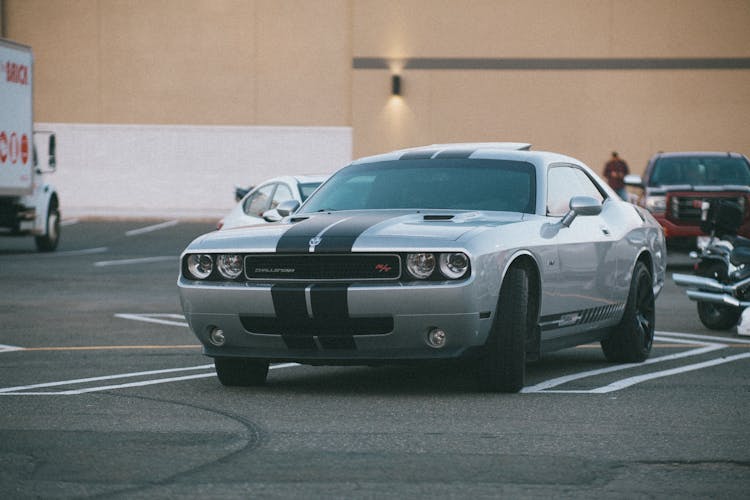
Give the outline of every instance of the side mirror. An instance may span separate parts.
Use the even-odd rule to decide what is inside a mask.
[[[279,214],[278,209],[271,209],[266,211],[261,215],[264,220],[268,222],[276,222],[281,221],[283,217]]]
[[[299,208],[300,204],[297,200],[287,200],[278,204],[275,210],[282,218],[290,215],[296,211]]]
[[[55,170],[56,168],[56,138],[55,134],[51,134],[49,138],[48,151],[48,164],[50,169]]]
[[[642,179],[639,175],[629,174],[624,177],[623,181],[625,185],[629,186],[643,189],[644,187]]]
[[[591,216],[600,214],[602,210],[602,203],[595,198],[588,196],[576,196],[570,199],[569,206],[570,210],[563,218],[561,222],[564,227],[569,227],[577,216]]]

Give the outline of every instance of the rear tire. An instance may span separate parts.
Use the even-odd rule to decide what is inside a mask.
[[[632,363],[645,361],[650,354],[653,342],[655,327],[655,299],[653,291],[652,276],[643,262],[637,262],[634,270],[628,299],[623,317],[620,323],[613,328],[608,338],[601,341],[601,346],[607,360],[611,362]]]
[[[523,388],[525,381],[526,343],[531,334],[529,315],[529,272],[523,265],[514,265],[509,269],[501,288],[498,305],[481,371],[482,385],[490,392],[517,393]]]
[[[259,386],[265,384],[269,368],[269,361],[241,358],[214,358],[215,369],[219,380],[224,386]]]
[[[736,326],[740,320],[742,310],[735,307],[706,302],[697,302],[697,309],[699,317],[703,325],[712,330],[728,330]]]
[[[735,307],[712,303],[698,301],[697,308],[699,318],[703,325],[712,330],[727,330],[736,326],[740,320],[742,310]],[[712,262],[697,272],[698,275],[724,281],[727,274],[725,265],[718,262]]]

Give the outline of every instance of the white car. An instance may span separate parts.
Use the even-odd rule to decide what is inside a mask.
[[[228,215],[217,224],[217,229],[225,229],[280,221],[282,218],[276,210],[279,203],[288,200],[295,200],[301,204],[321,183],[327,179],[328,175],[302,175],[298,176],[287,176],[277,177],[266,181],[255,187],[241,199]]]

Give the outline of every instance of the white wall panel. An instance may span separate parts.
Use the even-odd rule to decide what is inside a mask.
[[[36,123],[36,130],[53,130],[57,136],[57,171],[46,179],[58,189],[64,217],[94,216],[216,218],[225,214],[233,205],[234,185],[256,184],[276,175],[331,173],[351,161],[352,152],[352,131],[350,127],[282,127],[111,125],[50,123]]]

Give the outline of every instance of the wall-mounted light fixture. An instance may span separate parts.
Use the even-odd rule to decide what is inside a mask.
[[[391,80],[391,85],[392,95],[398,96],[401,95],[401,79],[400,75],[396,74],[393,74]]]

